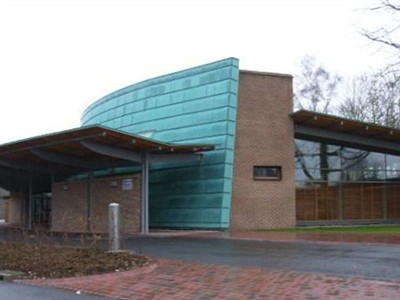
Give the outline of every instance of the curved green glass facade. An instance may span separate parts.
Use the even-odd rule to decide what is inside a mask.
[[[87,108],[83,114],[81,121],[82,125],[90,125],[99,124],[165,142],[187,144],[200,143],[215,144],[216,150],[205,154],[200,162],[160,163],[151,165],[150,180],[150,227],[179,228],[228,228],[231,203],[234,149],[236,122],[239,71],[237,58],[230,58],[224,60],[151,79],[126,87],[102,98]]]

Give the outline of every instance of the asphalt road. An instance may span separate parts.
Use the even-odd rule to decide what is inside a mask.
[[[301,272],[317,272],[336,275],[356,277],[363,277],[377,279],[400,279],[400,246],[353,244],[322,244],[302,242],[280,242],[258,241],[230,240],[226,239],[166,238],[137,237],[126,240],[126,247],[144,255],[169,259],[175,259],[205,263],[239,266],[261,267],[261,268],[296,271]]]
[[[101,297],[81,294],[77,294],[73,292],[52,288],[32,286],[0,281],[0,299],[3,300],[106,300],[111,298]]]

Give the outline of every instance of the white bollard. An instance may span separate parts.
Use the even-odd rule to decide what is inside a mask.
[[[120,245],[119,220],[119,204],[117,203],[110,203],[109,206],[109,251],[114,252],[119,251]]]

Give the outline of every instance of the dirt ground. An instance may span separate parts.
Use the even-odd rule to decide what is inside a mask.
[[[112,253],[92,247],[73,247],[53,245],[42,245],[11,242],[0,242],[0,270],[11,270],[25,273],[21,278],[28,278],[32,279],[39,278],[53,278],[72,277],[130,270],[146,265],[150,260],[145,257],[136,255],[131,252],[116,252]]]

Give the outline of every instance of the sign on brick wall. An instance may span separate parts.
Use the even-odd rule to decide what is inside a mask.
[[[132,190],[133,188],[133,180],[131,179],[123,179],[122,182],[122,190]]]

